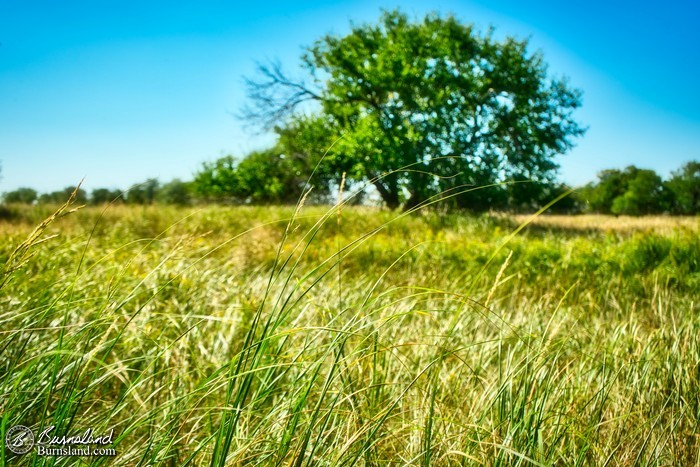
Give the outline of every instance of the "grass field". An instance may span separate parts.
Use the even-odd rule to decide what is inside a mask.
[[[85,458],[84,463],[111,465],[291,465],[296,466],[387,465],[697,465],[700,461],[700,219],[620,219],[600,217],[544,217],[521,229],[528,217],[418,213],[407,215],[368,208],[143,207],[86,208],[54,220],[29,243],[21,244],[51,211],[47,207],[13,208],[0,225],[0,264],[7,263],[0,291],[0,384],[3,439],[8,428],[21,423],[37,430],[55,424],[57,433],[113,430],[117,457]],[[0,465],[69,465],[77,459],[14,455],[4,448]]]

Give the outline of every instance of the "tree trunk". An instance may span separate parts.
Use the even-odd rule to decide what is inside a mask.
[[[400,204],[397,190],[391,190],[382,183],[382,182],[378,180],[373,183],[383,200],[389,209],[394,210],[398,208]]]
[[[412,192],[410,197],[406,202],[403,207],[403,211],[405,212],[413,209],[420,205],[423,201],[425,201],[422,196],[421,196],[416,192]]]

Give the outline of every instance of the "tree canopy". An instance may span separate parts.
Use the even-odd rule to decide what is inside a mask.
[[[126,193],[126,202],[129,204],[138,204],[149,205],[155,202],[157,193],[160,187],[158,180],[153,178],[149,178],[145,182],[132,185]]]
[[[123,195],[120,190],[116,190],[105,188],[97,188],[92,190],[89,200],[91,204],[104,204],[116,202],[123,202]]]
[[[673,172],[671,177],[667,182],[667,187],[673,194],[674,199],[673,208],[673,212],[677,214],[695,214],[700,213],[700,161],[690,161],[682,166],[679,170]]]
[[[533,199],[542,193],[536,189],[552,181],[557,167],[554,157],[568,150],[584,130],[572,115],[580,105],[581,92],[570,87],[564,79],[549,79],[541,53],[529,53],[527,41],[510,37],[499,42],[491,31],[483,35],[451,16],[430,15],[414,23],[403,12],[384,12],[377,24],[356,25],[345,37],[327,35],[305,50],[301,63],[307,79],[293,79],[276,64],[261,65],[258,78],[247,81],[251,104],[244,115],[268,128],[276,127],[279,134],[287,134],[287,144],[295,139],[308,140],[304,132],[322,130],[325,137],[320,140],[314,154],[305,154],[313,160],[336,140],[327,174],[337,179],[346,171],[350,180],[372,182],[388,207],[413,207],[440,193],[458,193],[466,188],[529,180],[536,183],[517,195]],[[465,192],[451,200],[459,206],[478,209],[509,196],[508,184]],[[304,115],[304,102],[317,103],[313,116]]]
[[[191,182],[185,182],[177,178],[176,178],[161,186],[156,195],[157,200],[165,204],[172,204],[180,206],[184,206],[190,204],[192,200],[191,191]]]
[[[643,215],[671,212],[676,201],[676,194],[668,188],[670,181],[664,182],[656,172],[650,169],[642,169],[635,166],[628,166],[624,170],[614,169],[603,170],[598,175],[598,181],[589,183],[581,191],[579,196],[587,204],[590,211],[606,214]]]
[[[75,190],[76,193],[74,202],[77,204],[85,204],[88,199],[87,194],[84,189],[73,186],[69,186],[62,190],[41,194],[38,198],[37,202],[43,204],[61,204],[66,202]]]
[[[34,203],[38,199],[38,195],[37,191],[31,188],[26,187],[22,187],[15,190],[5,193],[3,197],[5,202],[10,203],[19,203],[30,204]]]
[[[254,151],[241,160],[228,156],[211,163],[204,163],[202,168],[196,175],[193,183],[195,191],[205,199],[221,202],[231,202],[243,204],[294,204],[299,200],[303,192],[308,176],[313,169],[308,167],[306,158],[300,158],[297,153],[286,154],[277,146],[263,151]]]

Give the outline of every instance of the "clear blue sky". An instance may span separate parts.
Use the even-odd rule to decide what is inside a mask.
[[[278,58],[292,71],[303,48],[325,33],[346,33],[350,19],[359,22],[376,20],[380,9],[398,6],[411,15],[422,15],[427,11],[452,12],[464,21],[481,27],[496,26],[498,34],[531,37],[532,50],[541,49],[553,74],[569,76],[571,84],[584,90],[584,104],[577,117],[590,129],[574,150],[559,158],[562,180],[575,185],[592,180],[600,169],[635,164],[654,169],[664,176],[687,160],[700,158],[700,3],[693,1],[590,1],[586,2],[481,0],[420,2],[318,1],[275,2],[69,1],[0,0],[0,192],[27,185],[41,191],[58,190],[85,178],[85,187],[126,187],[154,176],[164,182],[175,177],[189,179],[203,162],[228,154],[240,155],[267,143],[271,138],[252,134],[234,115],[245,101],[241,76],[253,73],[255,60]]]

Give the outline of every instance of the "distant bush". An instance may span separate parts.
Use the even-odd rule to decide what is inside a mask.
[[[179,179],[175,179],[161,186],[157,193],[156,197],[157,201],[165,204],[184,205],[190,204],[192,200],[191,191],[192,191],[191,182],[184,182]]]
[[[4,193],[3,198],[4,202],[9,203],[17,203],[30,204],[34,203],[37,199],[38,195],[37,191],[31,188],[23,187],[12,191]]]
[[[56,191],[48,193],[41,194],[38,199],[38,203],[43,204],[64,204],[76,189],[75,185],[70,187],[67,187],[63,190]],[[74,204],[86,204],[88,201],[87,193],[81,188],[77,189]]]
[[[252,152],[240,160],[227,156],[212,163],[205,163],[194,179],[193,186],[197,194],[205,200],[231,202],[237,204],[295,204],[304,192],[309,174],[314,170],[306,165],[307,160],[300,156],[284,154],[278,147],[267,150]],[[318,186],[314,188],[316,199],[328,194],[328,186]]]
[[[692,161],[687,163],[678,170],[672,173],[672,176],[666,183],[667,188],[673,193],[672,213],[688,215],[700,213],[700,162],[696,161]]]
[[[17,217],[17,213],[10,207],[0,204],[0,220],[11,220],[16,218]]]
[[[90,204],[105,204],[115,202],[123,202],[123,193],[119,190],[112,190],[105,188],[100,188],[92,190],[90,197]]]
[[[155,202],[157,193],[159,188],[159,183],[157,179],[151,178],[142,183],[133,185],[126,193],[126,202],[129,204],[152,204]]]
[[[668,189],[660,176],[650,169],[641,169],[634,166],[629,166],[623,170],[611,169],[601,171],[598,175],[598,182],[590,183],[580,190],[579,196],[587,205],[589,211],[606,214],[625,215],[642,215],[666,213],[670,211],[674,201],[673,192]]]

